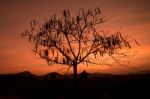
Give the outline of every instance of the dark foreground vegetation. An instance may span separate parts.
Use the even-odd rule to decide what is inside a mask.
[[[71,99],[75,98],[82,99],[150,99],[150,74],[148,73],[135,74],[121,75],[101,74],[88,74],[84,71],[83,73],[78,75],[78,80],[75,85],[74,82],[72,78],[72,74],[67,77],[61,75],[57,73],[52,73],[42,76],[37,76],[32,74],[28,72],[21,72],[23,73],[14,74],[0,75],[0,99]]]

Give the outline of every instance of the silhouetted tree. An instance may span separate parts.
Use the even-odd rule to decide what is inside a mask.
[[[31,21],[31,29],[30,31],[26,30],[23,34],[22,32],[22,37],[26,37],[33,46],[33,51],[34,53],[39,55],[41,58],[46,60],[49,66],[50,65],[57,64],[61,64],[66,65],[73,68],[74,75],[74,79],[77,79],[77,68],[78,64],[84,63],[87,64],[98,64],[98,63],[91,60],[91,58],[99,59],[98,58],[98,57],[102,57],[106,55],[111,56],[115,61],[116,59],[112,56],[116,53],[117,53],[118,49],[121,49],[125,47],[131,48],[131,47],[127,39],[119,32],[108,34],[102,31],[97,31],[101,29],[98,26],[108,20],[108,19],[103,16],[102,16],[101,12],[99,8],[94,8],[96,9],[87,9],[89,10],[80,9],[79,11],[76,15],[72,16],[69,10],[65,10],[63,11],[63,15],[62,17],[58,17],[54,14],[42,24],[40,24],[36,21],[35,20]]]

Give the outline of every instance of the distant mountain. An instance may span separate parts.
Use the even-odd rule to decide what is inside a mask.
[[[63,75],[59,73],[55,72],[47,73],[49,74],[41,75],[42,76],[35,75],[28,71],[24,71],[22,72],[11,74],[0,74],[0,81],[6,80],[10,81],[21,80],[25,81],[32,80],[54,80],[69,79],[73,79],[73,74]],[[84,71],[78,74],[78,76],[79,79],[107,79],[119,77],[119,75],[104,73],[89,73],[85,71]],[[127,76],[129,75],[131,79],[133,77],[130,75],[141,75],[145,74],[146,75],[150,75],[150,70],[140,70],[142,71],[131,72],[127,74],[121,75],[120,74],[121,78],[123,76],[129,77]],[[134,77],[136,76],[132,76]]]
[[[35,75],[28,71],[22,71],[24,72],[20,72],[15,75],[26,76],[35,76]]]
[[[50,72],[52,73],[49,73],[45,75],[43,75],[45,79],[46,80],[50,80],[59,79],[63,79],[64,77],[64,75],[59,74],[61,73],[54,72]]]
[[[0,80],[8,80],[12,81],[17,80],[33,80],[37,79],[37,76],[33,74],[28,71],[24,71],[22,72],[10,74],[1,74],[0,76]]]
[[[128,74],[150,74],[150,70],[138,70],[140,71],[131,72]]]

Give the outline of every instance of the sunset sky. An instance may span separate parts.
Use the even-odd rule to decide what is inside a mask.
[[[21,38],[21,33],[25,31],[25,30],[29,28],[29,22],[34,19],[41,21],[55,13],[58,15],[62,14],[63,9],[70,9],[73,13],[77,12],[81,8],[87,9],[90,8],[94,8],[99,7],[104,15],[112,18],[107,22],[101,25],[105,30],[114,31],[120,30],[123,33],[127,34],[138,41],[140,44],[140,46],[134,45],[131,51],[132,56],[128,65],[132,67],[136,67],[136,69],[131,69],[120,66],[92,66],[92,65],[88,67],[84,66],[79,66],[79,71],[86,70],[90,72],[96,72],[119,73],[124,73],[132,71],[145,70],[150,70],[150,0],[0,0],[0,74],[7,73],[14,73],[24,71],[29,71],[35,74],[45,74],[51,71],[56,71],[63,72],[63,69],[59,66],[56,65],[52,67],[49,67],[46,62],[33,54],[31,44],[25,40]]]

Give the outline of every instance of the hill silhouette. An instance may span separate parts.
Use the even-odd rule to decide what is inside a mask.
[[[85,71],[79,74],[78,75],[79,79],[78,80],[78,94],[80,99],[134,99],[138,98],[144,99],[148,99],[150,98],[149,93],[150,85],[150,74],[146,71],[139,71],[135,73],[132,73],[124,75],[117,75],[101,73],[88,73]],[[0,99],[72,99],[73,97],[73,92],[74,84],[73,79],[71,79],[72,75],[71,74],[67,77],[56,72],[54,72],[39,76],[33,74],[27,71],[26,71],[14,74],[12,74],[0,75]]]
[[[142,70],[138,71],[128,73],[130,74],[135,74],[139,75],[140,74],[150,74],[150,70]]]
[[[22,71],[24,72],[15,73],[18,75],[26,76],[30,76],[35,75],[28,71]]]

